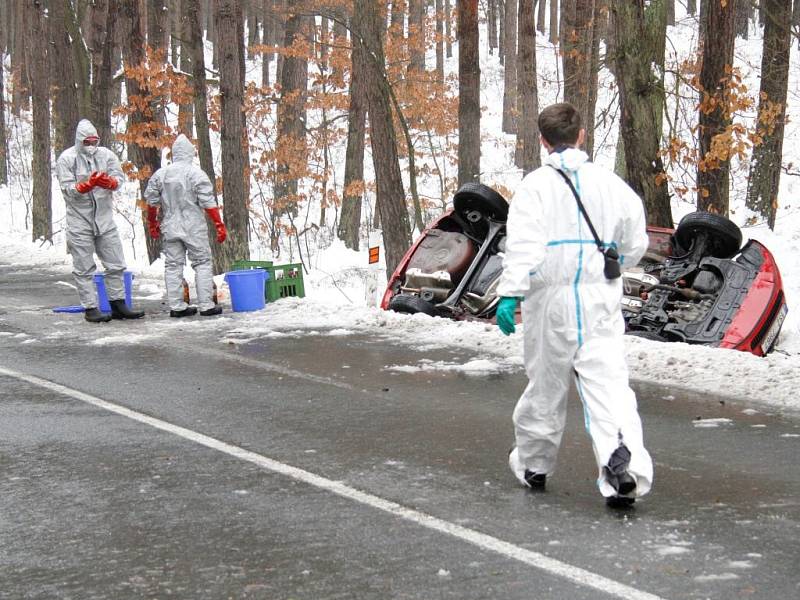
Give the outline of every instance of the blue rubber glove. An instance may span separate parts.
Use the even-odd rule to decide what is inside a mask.
[[[515,332],[515,313],[520,301],[519,297],[501,297],[496,310],[496,322],[499,328],[504,335],[509,335]]]

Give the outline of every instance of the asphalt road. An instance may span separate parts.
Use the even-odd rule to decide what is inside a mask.
[[[149,315],[142,321],[89,325],[78,315],[55,315],[49,308],[75,302],[62,273],[0,265],[0,598],[102,598],[425,599],[656,599],[800,598],[800,463],[800,419],[733,402],[652,386],[636,386],[648,445],[657,465],[654,491],[630,512],[608,510],[594,487],[595,469],[577,398],[573,398],[558,469],[542,495],[518,488],[505,463],[513,437],[509,417],[525,381],[523,373],[479,377],[450,373],[396,373],[383,367],[431,358],[465,361],[477,357],[472,349],[432,354],[362,336],[257,337],[244,344],[223,343],[220,330],[198,321],[170,320],[157,300],[142,302]],[[697,419],[730,419],[715,427],[699,427]],[[239,314],[221,330],[236,330]]]

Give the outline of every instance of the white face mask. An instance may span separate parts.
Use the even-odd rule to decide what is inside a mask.
[[[97,150],[97,146],[85,146],[84,149],[86,153],[90,156],[94,156]]]

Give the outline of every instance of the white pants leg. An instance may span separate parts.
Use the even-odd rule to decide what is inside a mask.
[[[641,419],[638,413],[636,397],[629,385],[623,334],[621,330],[617,335],[591,336],[578,350],[575,361],[576,385],[584,405],[588,430],[591,437],[599,474],[598,486],[604,497],[613,496],[616,492],[606,480],[602,469],[622,442],[632,454],[628,470],[637,480],[636,496],[642,496],[650,490],[653,478],[652,460],[644,445]]]
[[[183,299],[183,286],[182,286],[186,252],[186,248],[180,239],[164,240],[163,251],[165,259],[165,283],[170,310],[175,311],[181,311],[186,309],[188,305]]]

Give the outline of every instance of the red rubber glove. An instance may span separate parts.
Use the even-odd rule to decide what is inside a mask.
[[[222,243],[227,239],[227,231],[221,216],[219,207],[206,208],[205,210],[209,217],[214,223],[217,234],[217,242]]]
[[[160,237],[160,224],[158,220],[158,207],[156,206],[148,205],[147,210],[147,221],[149,233],[152,239],[156,239]]]
[[[94,171],[88,178],[89,179],[76,183],[75,188],[80,194],[85,194],[91,191],[96,185],[92,180],[96,174]]]
[[[110,176],[104,172],[95,172],[90,176],[89,181],[92,185],[106,189],[115,190],[118,186],[118,182],[116,178]]]

